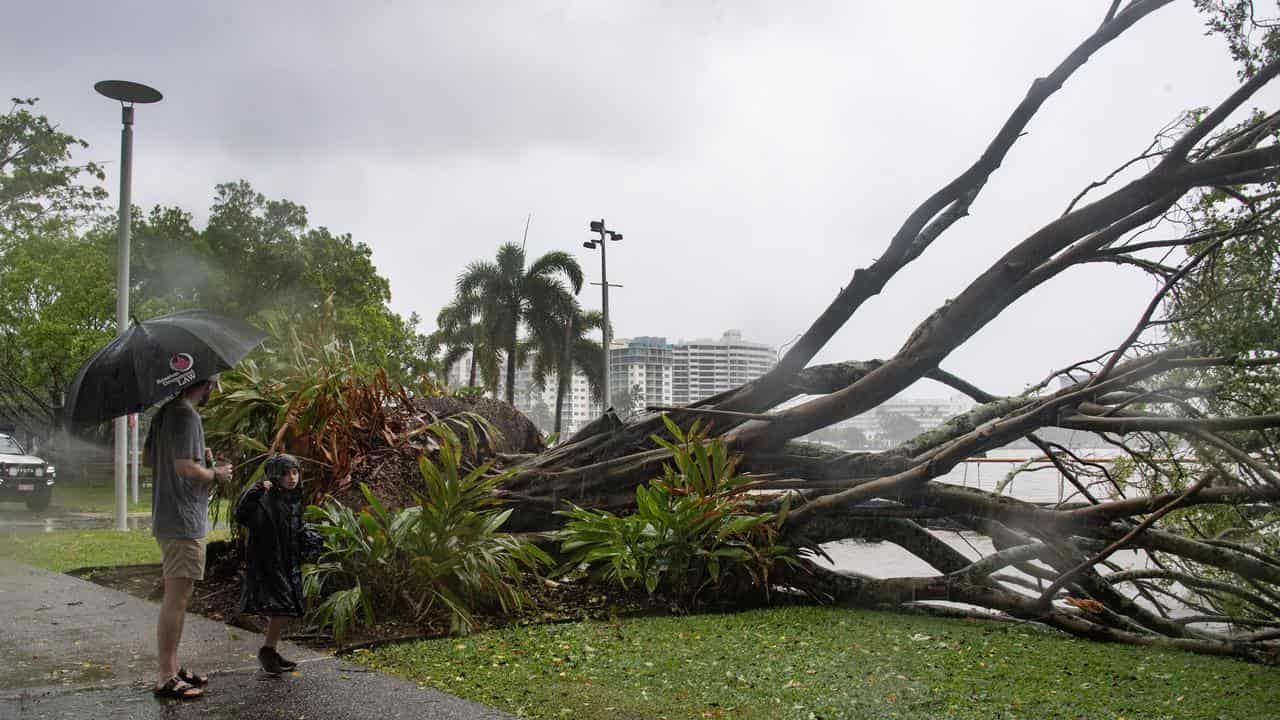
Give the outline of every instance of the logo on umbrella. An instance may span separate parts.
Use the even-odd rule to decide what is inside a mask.
[[[195,380],[194,359],[189,353],[175,353],[170,355],[168,363],[170,368],[173,372],[156,380],[157,384],[166,388],[171,385],[176,385],[181,389]]]

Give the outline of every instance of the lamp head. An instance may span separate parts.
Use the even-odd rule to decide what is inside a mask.
[[[94,87],[97,92],[107,97],[121,102],[135,104],[144,104],[157,102],[161,100],[163,96],[159,91],[146,85],[129,81],[117,80],[106,80],[95,83]]]

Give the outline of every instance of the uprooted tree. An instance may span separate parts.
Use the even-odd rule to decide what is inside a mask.
[[[1242,85],[1211,109],[1188,113],[1108,177],[1084,189],[1061,214],[1015,244],[959,294],[921,321],[892,358],[809,366],[816,353],[860,308],[963,218],[1036,113],[1087,59],[1172,0],[1113,1],[1097,29],[1046,76],[1038,78],[975,162],[913,210],[873,264],[854,271],[851,280],[770,373],[746,385],[668,414],[683,426],[699,418],[743,458],[743,469],[768,477],[760,505],[777,507],[786,496],[792,508],[783,530],[789,542],[808,547],[850,538],[895,542],[937,570],[933,576],[879,579],[808,566],[806,582],[838,603],[877,605],[949,600],[1048,624],[1079,636],[1272,661],[1280,658],[1280,426],[1278,376],[1276,211],[1280,204],[1280,112],[1247,110],[1252,98],[1280,73],[1273,34],[1248,2],[1196,2],[1242,65]],[[1117,263],[1157,277],[1161,286],[1146,308],[1134,308],[1134,331],[1116,348],[1082,348],[1080,364],[1050,373],[1042,384],[1018,396],[996,397],[940,368],[946,357],[1023,296],[1066,270],[1089,263]],[[584,507],[625,509],[635,502],[635,486],[658,474],[669,453],[650,438],[664,431],[660,416],[651,412],[625,423],[608,414],[553,450],[522,458],[504,489],[517,508],[512,522],[527,530],[550,527],[567,500]],[[977,400],[977,408],[886,452],[847,453],[797,442],[796,438],[874,409],[923,377],[941,382]],[[1046,507],[936,481],[960,462],[1020,438],[1031,439],[1074,488],[1076,501]],[[1052,427],[1088,431],[1120,449],[1125,462],[1110,470],[1038,436],[1036,431]],[[941,517],[990,538],[996,551],[975,562],[923,527]],[[1149,569],[1123,569],[1110,560],[1121,548],[1150,556]],[[1051,392],[1060,375],[1073,382]]]

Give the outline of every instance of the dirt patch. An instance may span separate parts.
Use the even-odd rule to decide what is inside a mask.
[[[529,419],[514,407],[505,402],[490,398],[425,397],[413,400],[415,410],[438,419],[444,419],[463,412],[470,412],[485,418],[498,432],[488,445],[488,451],[494,453],[538,453],[545,449],[545,445],[537,428]]]

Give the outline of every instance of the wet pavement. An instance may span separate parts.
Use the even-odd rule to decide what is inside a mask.
[[[17,503],[0,503],[0,535],[51,532],[61,530],[114,529],[114,519],[111,513],[91,512],[53,507],[41,512],[34,512]],[[130,529],[150,529],[151,516],[149,511],[129,513],[127,520]]]
[[[22,720],[51,720],[55,718],[89,718],[100,719],[169,718],[295,720],[357,718],[363,720],[436,719],[509,720],[513,717],[431,689],[421,688],[389,676],[332,659],[303,664],[297,674],[276,678],[248,669],[218,674],[210,687],[208,696],[196,701],[162,703],[153,699],[144,687],[118,687],[72,691],[49,695],[28,695],[9,705],[0,699],[0,717]]]
[[[397,718],[439,718],[443,720],[511,719],[498,711],[294,645],[281,644],[280,653],[301,663],[297,672],[271,678],[257,670],[256,655],[262,636],[194,615],[187,615],[181,649],[182,664],[212,677],[206,697],[193,701],[157,701],[149,692],[155,681],[154,638],[158,605],[75,578],[0,559],[0,718],[7,720],[42,720],[56,718],[289,718],[378,719]]]

